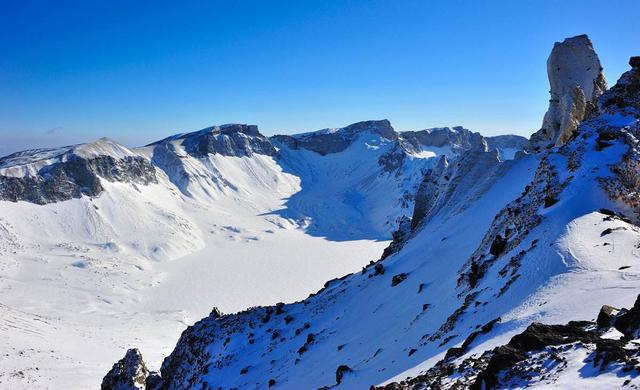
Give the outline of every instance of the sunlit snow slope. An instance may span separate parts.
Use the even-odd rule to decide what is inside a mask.
[[[0,388],[96,388],[112,363],[130,346],[140,347],[149,363],[159,367],[162,358],[172,350],[183,328],[209,313],[215,305],[224,312],[234,312],[253,306],[297,301],[320,289],[327,280],[352,272],[379,257],[401,215],[412,215],[412,200],[424,170],[434,165],[440,152],[424,155],[402,147],[388,121],[371,121],[341,141],[346,147],[338,152],[324,155],[304,148],[293,148],[260,135],[254,126],[230,125],[179,135],[133,150],[107,139],[72,147],[26,151],[0,159],[0,227]],[[466,148],[452,143],[444,149],[450,156],[463,153]],[[384,165],[385,157],[394,159],[396,165]],[[333,133],[339,137],[347,133],[341,129]]]

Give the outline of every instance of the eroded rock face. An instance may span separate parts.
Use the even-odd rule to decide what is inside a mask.
[[[417,131],[405,131],[400,134],[405,142],[411,145],[416,151],[420,151],[422,146],[431,147],[440,147],[449,146],[460,149],[483,150],[487,150],[487,143],[485,139],[480,133],[474,132],[460,126],[456,126],[451,128],[446,127],[442,128],[435,128]]]
[[[149,372],[138,349],[129,349],[126,353],[123,359],[117,362],[103,379],[101,386],[101,390],[142,390],[146,389],[146,383]]]
[[[314,132],[294,135],[277,135],[272,137],[273,140],[280,142],[292,149],[305,149],[313,151],[321,155],[324,155],[341,152],[350,146],[360,134],[367,132],[379,135],[391,141],[398,140],[398,135],[387,119],[358,122],[343,128],[337,129],[327,129]]]
[[[162,140],[152,144],[161,147],[168,142],[173,141],[180,140],[187,153],[195,157],[203,157],[209,154],[219,154],[225,156],[249,157],[255,154],[260,154],[274,156],[278,153],[275,148],[268,139],[258,131],[258,127],[254,125],[238,124],[228,124],[226,125],[209,127],[199,131],[173,136]]]
[[[632,69],[624,73],[613,87],[604,94],[600,100],[600,106],[605,111],[621,111],[626,114],[634,115],[640,118],[640,56],[630,57],[629,63]]]
[[[542,150],[551,146],[558,146],[567,142],[576,133],[579,123],[597,110],[597,100],[603,93],[607,87],[600,62],[591,42],[587,35],[579,35],[555,44],[547,62],[547,69],[550,86],[550,101],[549,108],[544,118],[542,128],[531,136],[531,147],[535,150]]]
[[[24,201],[39,204],[45,204],[88,196],[97,196],[104,190],[100,179],[115,182],[125,182],[144,185],[157,182],[155,168],[147,158],[137,155],[113,141],[102,139],[92,143],[57,149],[38,149],[16,153],[0,159],[0,199],[13,202]]]

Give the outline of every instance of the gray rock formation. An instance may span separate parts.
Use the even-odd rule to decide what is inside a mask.
[[[236,124],[229,124],[225,125],[208,127],[199,131],[169,137],[151,144],[162,148],[167,142],[180,140],[187,153],[196,157],[203,157],[209,154],[218,154],[226,156],[252,156],[253,153],[274,156],[278,153],[267,137],[261,134],[256,125]]]
[[[142,390],[146,389],[146,382],[149,375],[149,371],[146,366],[138,349],[129,349],[126,353],[123,359],[114,364],[112,368],[103,379],[101,386],[101,390]]]
[[[313,151],[322,155],[341,152],[347,148],[356,140],[358,136],[365,132],[369,132],[373,134],[377,134],[389,140],[394,141],[398,139],[398,134],[393,128],[388,120],[377,120],[358,122],[343,128],[337,129],[327,129],[314,132],[292,135],[278,135],[271,137],[274,141],[282,143],[292,149],[305,149]]]
[[[629,63],[632,69],[624,73],[617,82],[611,89],[604,93],[599,102],[601,109],[608,111],[621,111],[626,114],[640,116],[640,56],[630,58]]]
[[[126,182],[145,185],[157,182],[155,168],[147,158],[137,155],[115,142],[104,139],[95,142],[58,149],[40,149],[18,152],[0,159],[0,199],[13,202],[24,201],[40,204],[44,204],[67,200],[84,196],[98,196],[104,189],[99,179],[115,182]]]
[[[550,101],[549,108],[544,118],[542,128],[531,136],[531,145],[534,150],[542,150],[548,147],[561,145],[567,142],[575,133],[580,122],[597,110],[597,100],[607,88],[600,62],[591,42],[587,35],[582,35],[566,39],[562,42],[556,42],[547,62],[547,70],[550,86]]]
[[[439,147],[450,146],[456,149],[469,149],[486,150],[486,142],[484,138],[480,133],[474,132],[460,126],[456,126],[451,128],[447,127],[439,128],[435,128],[417,131],[405,131],[401,133],[402,139],[416,151],[420,151],[423,146],[430,147]]]

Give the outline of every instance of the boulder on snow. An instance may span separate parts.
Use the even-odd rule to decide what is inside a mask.
[[[401,283],[402,282],[407,278],[407,274],[405,273],[401,273],[396,275],[395,274],[392,278],[392,281],[391,286],[394,287]]]
[[[352,372],[352,370],[349,366],[345,365],[340,365],[336,370],[336,383],[339,384],[341,383],[346,373]]]
[[[622,312],[615,318],[614,323],[614,327],[625,335],[627,338],[631,339],[640,338],[640,294],[636,300],[634,305],[631,309]]]
[[[603,305],[601,308],[596,321],[599,327],[609,327],[613,325],[613,321],[615,317],[619,312],[619,309],[608,305]]]

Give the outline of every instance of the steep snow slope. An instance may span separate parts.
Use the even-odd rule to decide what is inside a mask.
[[[601,113],[578,126],[577,137],[547,152],[502,162],[497,153],[478,150],[463,154],[463,158],[437,165],[443,176],[427,187],[438,191],[425,201],[424,211],[412,230],[398,233],[386,258],[354,274],[329,283],[321,292],[295,304],[255,308],[236,314],[221,316],[216,312],[186,330],[161,369],[162,387],[168,389],[223,387],[264,388],[315,388],[325,386],[361,388],[417,374],[433,365],[447,353],[461,358],[506,343],[513,335],[523,331],[532,321],[562,323],[570,320],[591,319],[604,303],[620,307],[635,300],[640,282],[638,245],[640,229],[632,223],[638,219],[636,196],[638,161],[640,66],[634,66],[598,103]],[[487,330],[463,348],[462,344],[469,334],[485,325]],[[605,382],[593,381],[595,386],[611,382],[611,377],[603,377]],[[615,383],[636,377],[632,373]]]

